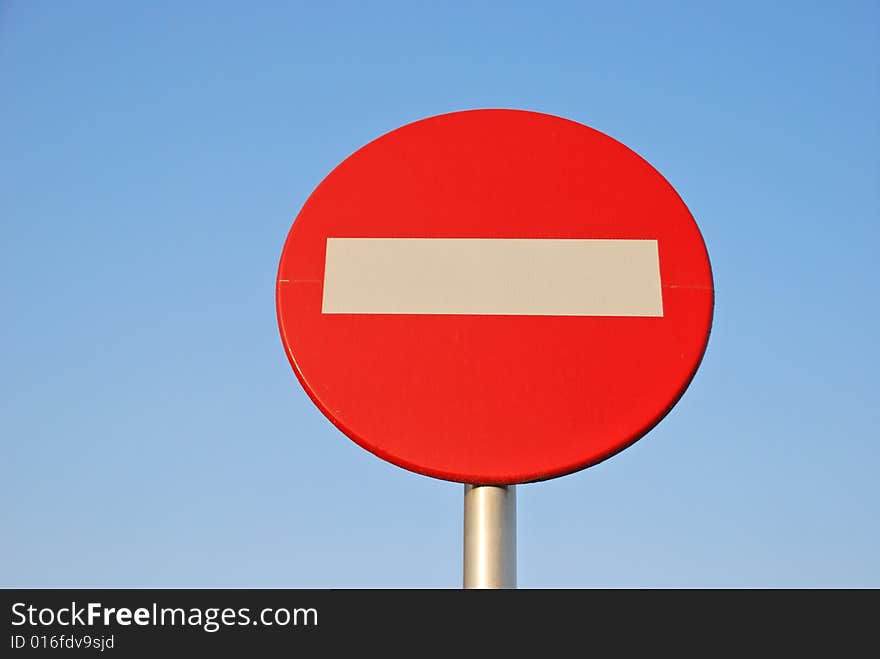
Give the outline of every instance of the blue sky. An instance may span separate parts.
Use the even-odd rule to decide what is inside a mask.
[[[566,477],[518,488],[519,583],[523,587],[880,587],[878,347],[878,223],[880,210],[880,8],[875,2],[618,2],[68,3],[12,0],[0,4],[0,297],[3,309],[0,392],[0,526],[0,586],[459,587],[461,578],[462,485],[421,477],[380,461],[337,432],[301,391],[284,354],[275,322],[274,279],[283,240],[308,194],[339,161],[373,138],[415,119],[461,109],[508,106],[560,115],[604,131],[643,155],[675,186],[701,227],[714,266],[716,319],[704,363],[679,405],[649,436],[602,464]]]

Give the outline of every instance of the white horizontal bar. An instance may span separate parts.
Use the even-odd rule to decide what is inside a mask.
[[[327,238],[322,311],[326,314],[436,314],[601,316],[663,316],[657,240],[393,238]]]

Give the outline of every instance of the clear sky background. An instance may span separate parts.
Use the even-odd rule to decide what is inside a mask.
[[[878,398],[880,155],[880,6],[875,2],[70,2],[0,1],[0,333],[0,586],[460,587],[463,486],[410,474],[367,453],[337,431],[308,400],[286,360],[275,321],[274,281],[282,244],[296,214],[314,187],[338,162],[373,138],[415,119],[461,109],[504,106],[557,114],[599,129],[639,152],[672,183],[697,218],[710,252],[717,290],[715,324],[703,366],[677,408],[643,440],[598,466],[552,481],[518,487],[519,584],[524,587],[880,587],[880,404]]]

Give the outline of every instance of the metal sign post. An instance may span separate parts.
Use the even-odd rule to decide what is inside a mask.
[[[516,588],[516,499],[515,486],[465,485],[464,504],[464,520],[463,585],[465,589]]]

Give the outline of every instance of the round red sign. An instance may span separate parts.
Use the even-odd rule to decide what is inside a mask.
[[[635,442],[663,418],[684,392],[698,368],[708,340],[715,300],[710,265],[699,229],[676,191],[651,165],[624,145],[593,129],[559,117],[517,110],[474,110],[436,116],[401,127],[364,146],[335,168],[312,193],[294,222],[280,258],[276,303],[281,337],[294,371],[311,399],[340,430],[365,449],[401,467],[440,479],[479,484],[514,484],[560,476],[595,464]]]

